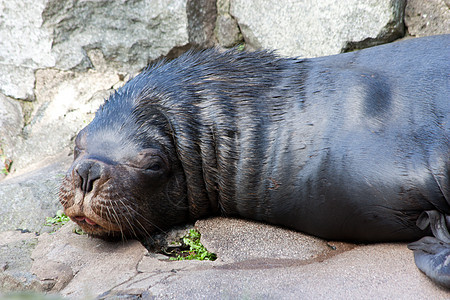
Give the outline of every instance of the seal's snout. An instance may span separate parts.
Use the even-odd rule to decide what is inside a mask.
[[[81,179],[81,183],[80,187],[83,193],[86,194],[92,191],[94,181],[95,181],[101,177],[101,171],[102,169],[99,163],[94,161],[86,160],[88,161],[83,161],[77,166],[75,171],[79,175]]]

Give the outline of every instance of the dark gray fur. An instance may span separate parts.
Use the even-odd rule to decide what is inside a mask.
[[[93,210],[111,223],[118,223],[122,236],[139,236],[174,224],[215,214],[243,217],[285,226],[327,239],[337,239],[368,242],[387,241],[409,241],[429,235],[436,239],[412,244],[420,268],[441,285],[450,286],[449,238],[450,214],[450,137],[450,35],[409,40],[350,53],[311,59],[282,58],[267,52],[252,53],[232,51],[221,53],[215,49],[186,54],[175,60],[158,64],[141,73],[116,92],[99,110],[94,121],[78,136],[76,157],[62,190],[62,202],[67,210],[72,205],[80,187],[84,197],[93,193],[106,193],[98,202],[111,206],[114,213],[109,214],[99,205]],[[97,184],[107,173],[109,177],[104,184],[116,188],[117,195]],[[101,236],[116,233],[96,227],[95,233]],[[83,223],[83,209],[79,207],[75,216]]]

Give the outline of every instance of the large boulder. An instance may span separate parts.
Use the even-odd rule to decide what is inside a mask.
[[[272,49],[283,55],[290,56],[312,57],[336,54],[341,52],[388,42],[395,40],[404,35],[403,16],[405,0],[363,0],[336,1],[332,0],[319,1],[309,0],[282,2],[284,1],[231,0],[230,14],[236,18],[247,45],[252,49]]]
[[[155,0],[131,1],[101,1],[41,0],[29,1],[0,1],[0,9],[2,16],[0,26],[0,39],[2,43],[0,50],[0,92],[12,97],[22,99],[34,99],[33,90],[35,80],[34,73],[37,69],[49,68],[85,70],[93,66],[87,54],[89,50],[98,49],[103,53],[109,64],[122,71],[134,72],[146,66],[148,62],[166,54],[175,47],[180,47],[189,43],[187,25],[186,0],[178,0],[167,3]]]
[[[54,66],[56,62],[55,57],[52,52],[52,33],[50,29],[42,26],[44,22],[43,13],[48,0],[28,0],[26,1],[0,1],[1,20],[0,27],[0,39],[2,42],[0,49],[0,92],[12,97],[22,99],[33,99],[34,75],[34,71],[38,68],[42,68]]]

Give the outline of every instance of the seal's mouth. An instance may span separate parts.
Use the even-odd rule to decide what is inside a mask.
[[[92,225],[90,226],[95,226],[102,227],[96,223],[96,222],[92,220],[87,217],[83,216],[76,216],[71,218],[74,222],[80,225],[87,224]]]
[[[89,218],[85,216],[80,215],[78,216],[71,216],[70,219],[78,225],[85,232],[89,234],[104,232],[106,228],[104,228],[96,222]]]
[[[66,211],[66,213],[72,221],[78,225],[85,233],[90,234],[96,236],[101,236],[115,234],[112,232],[120,232],[123,230],[118,226],[101,218],[94,218],[83,213],[78,212],[78,213],[71,215],[70,211]]]

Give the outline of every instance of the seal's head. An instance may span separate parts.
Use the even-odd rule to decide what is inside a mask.
[[[185,178],[175,150],[169,122],[161,112],[152,105],[141,105],[150,99],[143,99],[139,92],[143,89],[141,80],[137,77],[110,97],[98,111],[93,121],[79,133],[75,140],[74,161],[63,181],[60,192],[60,200],[65,209],[65,213],[87,233],[97,237],[108,238],[144,237],[155,231],[187,220],[188,214]]]

